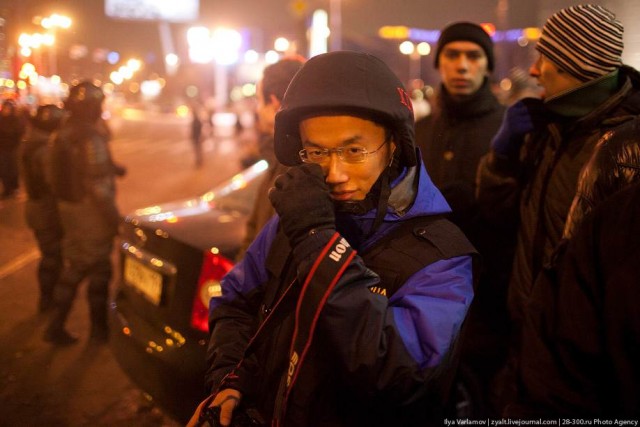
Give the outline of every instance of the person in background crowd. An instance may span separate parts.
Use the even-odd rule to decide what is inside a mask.
[[[4,199],[12,197],[16,194],[19,184],[18,149],[21,140],[26,130],[26,123],[14,100],[5,100],[0,111],[0,178],[2,182],[2,193],[0,197]]]
[[[422,166],[414,141],[414,122],[410,98],[398,79],[380,59],[364,53],[340,51],[316,56],[305,63],[290,83],[275,119],[274,139],[276,158],[291,169],[277,178],[269,196],[277,214],[265,225],[239,264],[222,280],[222,295],[211,300],[207,384],[213,394],[197,408],[190,425],[211,414],[222,425],[229,425],[232,418],[246,418],[250,409],[257,409],[268,423],[303,426],[355,426],[424,425],[442,421],[455,355],[452,348],[473,297],[473,248],[457,227],[443,217],[450,209]],[[257,337],[245,354],[246,345],[261,324]]]
[[[20,166],[27,199],[25,206],[25,214],[27,225],[33,230],[41,255],[38,270],[38,281],[40,293],[38,307],[38,312],[44,312],[53,308],[54,296],[54,290],[63,267],[62,248],[62,240],[63,232],[55,198],[46,178],[46,158],[50,136],[59,126],[64,116],[64,110],[58,106],[49,104],[38,107],[35,115],[32,119],[31,127],[21,147],[20,154]]]
[[[495,63],[492,39],[479,25],[468,22],[455,22],[442,30],[435,53],[435,66],[439,71],[442,81],[429,115],[416,123],[416,143],[421,150],[425,165],[434,183],[440,190],[452,209],[453,215],[451,219],[465,230],[466,223],[474,210],[475,173],[480,158],[489,151],[491,139],[500,126],[504,110],[492,92],[489,79]]]
[[[612,12],[601,6],[586,4],[562,9],[547,19],[536,47],[540,55],[529,71],[543,88],[543,100],[525,98],[509,108],[499,131],[492,142],[492,151],[483,160],[479,168],[479,203],[484,217],[495,224],[506,223],[510,217],[518,219],[517,244],[509,288],[508,303],[512,329],[510,346],[513,352],[505,379],[504,396],[508,399],[515,395],[512,375],[516,372],[522,327],[527,305],[537,277],[545,265],[551,264],[552,256],[562,238],[570,209],[577,195],[581,171],[593,155],[598,141],[614,127],[640,113],[640,73],[620,62],[623,46],[623,27]]]
[[[275,213],[275,211],[268,198],[268,191],[272,187],[277,176],[285,172],[288,168],[278,162],[275,156],[273,145],[275,115],[280,108],[282,99],[290,81],[304,63],[304,58],[285,58],[274,64],[268,66],[264,69],[262,78],[257,84],[257,116],[260,135],[259,140],[259,153],[261,158],[267,161],[269,165],[255,199],[252,212],[247,224],[246,232],[243,244],[237,257],[238,261],[243,257],[246,250],[262,228]]]
[[[203,142],[203,131],[202,112],[200,106],[197,102],[192,102],[191,111],[190,136],[193,147],[195,159],[195,168],[201,168],[203,164],[203,150],[202,146]]]
[[[119,215],[115,202],[115,176],[123,174],[124,170],[113,163],[108,144],[109,138],[108,128],[101,118],[104,95],[101,89],[88,81],[82,81],[71,89],[68,97],[65,101],[65,110],[70,114],[57,132],[52,145],[49,162],[51,185],[57,201],[64,232],[63,247],[65,266],[55,292],[55,308],[44,336],[45,340],[56,345],[72,345],[79,339],[66,331],[65,324],[79,286],[83,279],[88,278],[88,295],[91,325],[90,339],[97,344],[108,340],[107,308],[108,288],[112,273],[111,254],[113,239],[117,232]]]
[[[462,336],[462,362],[475,377],[469,381],[479,382],[481,389],[475,400],[491,400],[490,386],[496,373],[503,364],[499,361],[506,353],[508,315],[505,308],[506,292],[510,268],[503,260],[512,256],[514,244],[513,233],[505,233],[479,220],[475,201],[476,171],[481,157],[489,151],[491,140],[500,126],[504,109],[492,92],[489,78],[495,64],[492,40],[482,27],[472,22],[456,22],[443,29],[435,53],[435,65],[440,74],[442,82],[430,115],[416,123],[416,141],[421,150],[426,168],[452,209],[451,220],[459,226],[480,253],[484,261],[480,281],[467,323],[466,337]],[[485,402],[481,407],[490,408],[490,402]],[[487,417],[495,414],[487,408]]]

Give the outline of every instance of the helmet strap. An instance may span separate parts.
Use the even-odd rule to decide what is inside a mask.
[[[400,175],[401,169],[400,164],[401,150],[396,149],[393,154],[388,165],[379,176],[364,200],[354,201],[340,201],[334,202],[337,212],[352,215],[360,216],[365,214],[376,207],[376,215],[370,229],[366,234],[365,239],[369,237],[375,233],[382,223],[386,214],[391,192],[391,183]]]

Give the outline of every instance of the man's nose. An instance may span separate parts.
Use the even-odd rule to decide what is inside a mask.
[[[459,55],[457,60],[456,63],[456,68],[460,71],[467,71],[469,68],[469,62],[467,56],[463,54],[462,54],[460,55]]]
[[[345,181],[346,177],[344,170],[344,164],[336,152],[331,152],[327,161],[324,167],[325,179],[328,184],[335,184],[340,183]]]
[[[540,76],[539,62],[541,62],[538,60],[534,62],[533,62],[529,69],[529,75],[532,77],[536,78]]]

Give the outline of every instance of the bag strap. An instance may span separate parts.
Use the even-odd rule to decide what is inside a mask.
[[[357,253],[340,234],[335,232],[312,266],[300,291],[296,307],[294,329],[289,354],[289,366],[282,380],[276,399],[274,414],[273,427],[278,427],[284,418],[289,395],[297,379],[299,373],[312,342],[319,316],[328,298],[344,272]],[[323,286],[312,286],[313,283],[319,283]]]

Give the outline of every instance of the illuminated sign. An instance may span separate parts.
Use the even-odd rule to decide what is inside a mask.
[[[402,26],[383,26],[378,31],[378,36],[385,39],[405,39],[433,43],[437,43],[440,35],[440,30],[436,30],[413,28]],[[484,23],[480,25],[491,37],[494,42],[508,41],[509,42],[519,41],[523,38],[530,41],[539,39],[541,32],[539,28],[535,28],[513,29],[504,31],[496,30],[494,24],[488,23]]]
[[[182,0],[178,1],[172,0],[105,0],[105,14],[109,17],[118,19],[133,20],[165,21],[170,22],[189,22],[197,19],[199,14],[199,0]]]

